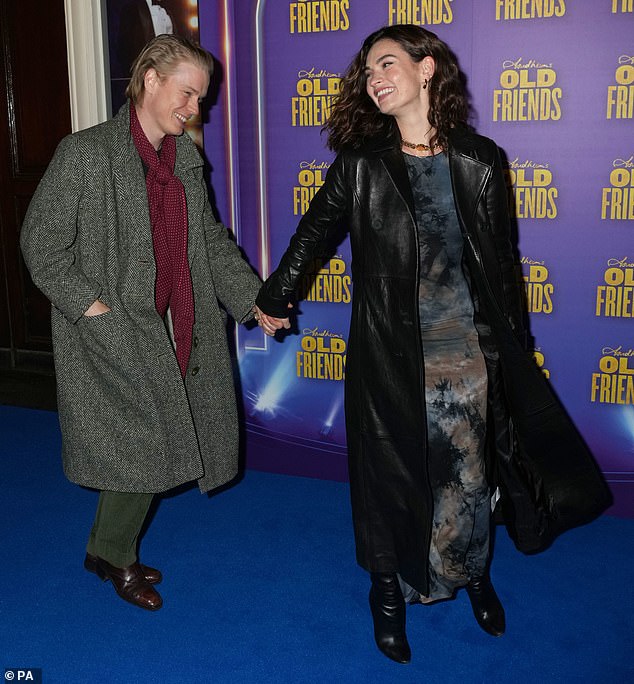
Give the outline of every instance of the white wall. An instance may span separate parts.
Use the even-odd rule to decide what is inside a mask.
[[[65,0],[68,63],[71,106],[71,120],[73,132],[100,123],[108,118],[109,106],[109,91],[106,86],[108,65],[107,58],[105,11],[102,0]]]

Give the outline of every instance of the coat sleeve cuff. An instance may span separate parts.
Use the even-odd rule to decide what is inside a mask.
[[[256,304],[262,312],[269,316],[277,318],[288,318],[289,314],[288,301],[277,299],[270,296],[263,288],[256,298]]]

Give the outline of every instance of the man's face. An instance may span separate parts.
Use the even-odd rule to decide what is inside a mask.
[[[189,62],[181,62],[170,75],[160,75],[153,69],[149,69],[144,78],[145,90],[142,105],[137,107],[140,123],[146,135],[155,149],[159,149],[165,135],[182,135],[187,121],[198,114],[200,101],[206,96],[209,83],[208,72]]]

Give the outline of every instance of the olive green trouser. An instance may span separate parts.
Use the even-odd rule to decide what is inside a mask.
[[[127,493],[107,491],[102,491],[100,494],[95,518],[86,549],[89,554],[99,557],[116,567],[121,568],[129,566],[137,560],[137,547],[138,537],[148,512],[154,494],[148,493]]]

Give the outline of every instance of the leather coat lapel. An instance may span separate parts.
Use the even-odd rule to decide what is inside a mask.
[[[490,165],[478,159],[477,150],[473,149],[468,145],[468,137],[457,133],[450,138],[449,159],[454,194],[457,210],[464,226],[470,228],[474,228],[477,208],[492,170]],[[402,153],[396,146],[391,146],[375,149],[375,153],[379,156],[395,188],[407,206],[411,216],[415,217],[415,209],[413,195],[406,167]]]
[[[401,151],[392,147],[385,150],[380,153],[381,160],[397,191],[407,206],[412,219],[414,219],[415,213],[415,209],[413,196],[406,166]]]
[[[493,168],[488,164],[477,159],[477,155],[472,152],[468,153],[452,145],[449,150],[449,164],[456,207],[462,224],[467,228],[474,229],[477,207]],[[486,227],[481,225],[481,230]]]

